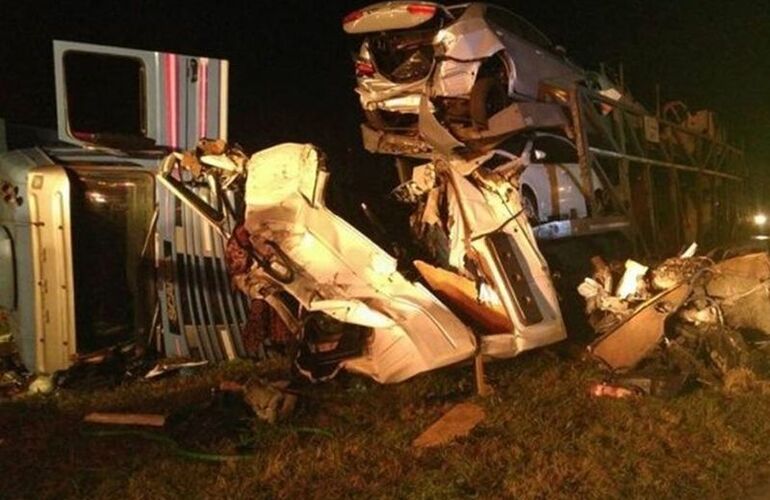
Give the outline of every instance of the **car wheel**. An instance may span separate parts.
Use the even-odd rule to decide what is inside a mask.
[[[489,76],[485,76],[477,79],[471,90],[470,97],[470,117],[474,125],[478,127],[486,128],[490,117],[504,108],[508,102],[508,98],[506,88],[499,78]]]
[[[528,186],[524,186],[521,191],[522,197],[521,201],[524,212],[531,226],[535,226],[540,223],[538,206],[535,194],[532,191]]]

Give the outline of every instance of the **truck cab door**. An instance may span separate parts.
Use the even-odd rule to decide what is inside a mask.
[[[70,144],[106,150],[107,156],[130,157],[154,175],[159,165],[152,160],[172,150],[193,150],[201,137],[227,140],[228,80],[228,61],[210,58],[62,41],[54,41],[54,56],[59,140]],[[216,361],[232,358],[243,353],[239,331],[246,318],[244,305],[232,293],[223,264],[224,242],[172,193],[159,184],[155,184],[155,199],[150,204],[155,211],[150,223],[154,232],[141,252],[154,240],[154,272],[157,303],[152,323],[160,325],[160,341],[166,356],[196,356]],[[214,203],[215,194],[205,185],[194,190],[205,203]]]
[[[54,56],[56,91],[58,136],[61,141],[81,146],[101,146],[127,151],[162,149],[192,149],[201,137],[227,139],[228,74],[229,64],[226,60],[64,41],[54,41]]]

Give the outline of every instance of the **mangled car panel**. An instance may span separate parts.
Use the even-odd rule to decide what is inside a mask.
[[[402,2],[384,2],[352,13],[343,20],[343,27],[348,34],[365,34],[356,63],[357,91],[370,124],[376,129],[414,127],[420,114],[420,103],[449,122],[470,122],[485,129],[489,118],[513,100],[534,100],[538,98],[540,82],[555,78],[577,81],[583,78],[582,71],[557,52],[549,40],[522,18],[497,6],[478,3],[446,7],[435,4]]]
[[[406,262],[417,270],[433,290],[404,276],[398,269],[398,261],[325,206],[324,193],[329,175],[323,154],[312,145],[282,144],[254,154],[246,162],[244,157],[200,156],[201,169],[187,176],[227,177],[241,171],[245,179],[229,182],[230,187],[242,182],[245,205],[242,245],[253,258],[249,267],[240,267],[233,277],[238,288],[250,297],[268,302],[306,348],[298,366],[316,380],[332,376],[339,367],[370,376],[381,382],[398,382],[421,372],[462,361],[478,352],[493,357],[511,357],[522,351],[562,340],[565,336],[556,294],[550,281],[548,268],[536,245],[515,186],[522,167],[515,157],[493,170],[484,164],[489,156],[472,161],[439,159],[415,168],[413,179],[398,188],[396,196],[413,207],[412,230],[425,247],[431,262]],[[165,168],[160,181],[173,187],[173,168]],[[178,167],[185,155],[173,155],[168,159]],[[458,314],[474,316],[477,321],[462,320]],[[186,203],[199,204],[188,194]]]
[[[469,356],[476,349],[472,332],[423,287],[412,284],[396,271],[395,260],[352,227],[327,209],[323,203],[324,186],[328,175],[315,148],[305,145],[285,144],[257,153],[249,161],[246,188],[246,208],[245,226],[257,244],[270,242],[281,249],[294,273],[293,280],[281,284],[307,311],[324,313],[340,321],[369,328],[372,332],[367,357],[346,361],[348,369],[367,373],[381,381],[399,381],[422,371],[456,362]],[[262,276],[258,268],[250,274],[249,291],[252,295],[270,295],[274,280]]]
[[[770,276],[770,262],[766,253],[750,253],[716,262],[709,257],[695,255],[697,245],[692,245],[679,256],[667,259],[652,269],[629,260],[619,285],[614,287],[616,273],[598,257],[594,260],[595,274],[580,285],[579,292],[586,298],[589,323],[600,336],[589,347],[591,354],[610,370],[613,383],[622,390],[667,396],[680,392],[691,382],[733,390],[748,390],[754,385],[762,385],[770,373],[767,361],[767,347],[770,336],[770,296],[767,289]]]

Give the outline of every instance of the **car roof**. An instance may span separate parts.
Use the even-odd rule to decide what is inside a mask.
[[[469,6],[474,5],[482,5],[485,11],[490,8],[502,11],[514,17],[520,22],[524,24],[546,42],[546,48],[552,47],[555,45],[551,39],[524,17],[501,5],[488,2],[468,2],[458,4],[448,5],[443,7],[448,11],[456,18],[460,17]],[[462,12],[458,13],[453,12],[460,9],[462,9]]]

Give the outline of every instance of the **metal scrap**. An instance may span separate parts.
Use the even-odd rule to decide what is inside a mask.
[[[665,261],[640,277],[639,286],[662,291],[641,305],[608,293],[602,282],[608,280],[606,272],[600,277],[604,267],[595,265],[594,277],[585,279],[578,290],[586,299],[586,311],[591,325],[600,336],[589,347],[590,353],[611,371],[612,383],[628,388],[635,387],[648,394],[671,395],[685,388],[689,381],[703,385],[717,387],[733,392],[750,388],[765,391],[768,383],[763,377],[770,375],[770,352],[766,349],[770,342],[770,259],[765,252],[730,258],[717,263],[707,257],[696,257],[692,246],[684,254]],[[633,311],[617,325],[624,306]]]
[[[634,367],[656,347],[664,335],[666,319],[679,308],[689,295],[689,288],[684,285],[679,285],[652,298],[637,309],[635,313],[614,330],[600,338],[590,346],[590,352],[614,370],[625,371]]]
[[[706,257],[693,257],[689,258],[675,257],[666,260],[651,271],[651,285],[656,290],[666,290],[674,286],[678,283],[684,282],[689,280],[698,272],[714,264],[712,260]]]
[[[252,379],[243,384],[227,381],[222,382],[219,387],[220,391],[241,394],[244,401],[251,409],[258,418],[272,424],[281,420],[285,420],[292,414],[298,399],[296,394],[288,390],[289,381],[279,381],[268,383],[259,379]]]

